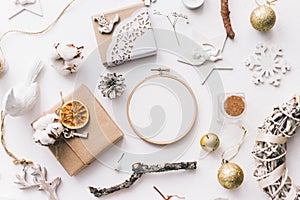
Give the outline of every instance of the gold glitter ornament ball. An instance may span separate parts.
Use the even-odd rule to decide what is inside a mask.
[[[259,31],[264,32],[268,31],[269,30],[275,25],[276,19],[276,15],[273,9],[269,6],[263,5],[264,6],[260,6],[253,10],[250,17],[250,21],[253,27],[254,28]]]
[[[218,171],[218,180],[219,182],[224,188],[229,189],[234,189],[239,187],[242,183],[244,179],[244,174],[242,170],[237,164],[228,162],[223,164],[222,165]]]

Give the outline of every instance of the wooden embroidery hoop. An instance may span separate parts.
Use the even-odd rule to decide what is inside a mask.
[[[143,140],[149,143],[159,145],[165,145],[174,143],[184,138],[193,128],[195,124],[198,112],[198,107],[195,95],[189,85],[180,79],[175,76],[167,74],[162,73],[165,72],[170,72],[170,68],[156,68],[150,70],[159,72],[159,74],[152,75],[147,77],[137,84],[133,89],[130,94],[128,98],[126,109],[127,118],[130,126],[134,133]],[[189,126],[189,127],[185,132],[185,133],[179,136],[172,140],[159,142],[151,140],[151,139],[145,137],[135,128],[133,124],[129,113],[129,109],[132,98],[134,94],[141,85],[146,82],[156,78],[167,78],[172,79],[182,84],[188,91],[192,97],[193,101],[194,107],[195,108],[193,118]]]

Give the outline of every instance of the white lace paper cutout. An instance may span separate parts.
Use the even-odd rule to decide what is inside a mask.
[[[276,87],[280,86],[281,80],[281,76],[285,74],[292,69],[291,68],[291,67],[283,57],[283,49],[277,46],[273,46],[270,48],[267,46],[263,44],[259,44],[256,46],[255,53],[250,58],[246,59],[245,64],[252,72],[253,70],[253,82],[257,85],[262,84],[266,81],[270,84]]]
[[[108,66],[114,66],[119,65],[131,60],[140,58],[156,54],[156,46],[153,32],[150,19],[149,13],[147,8],[142,8],[134,13],[132,16],[126,19],[119,24],[114,32],[112,37],[112,41],[109,46],[106,56]],[[145,36],[146,38],[139,42],[138,48],[136,44],[138,39],[141,39],[142,36]],[[145,41],[145,44],[142,42]]]

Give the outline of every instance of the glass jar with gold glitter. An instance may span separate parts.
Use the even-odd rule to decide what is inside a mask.
[[[244,115],[246,111],[246,103],[245,94],[243,93],[224,93],[219,96],[219,106],[218,104],[219,110],[219,118],[224,117],[229,120],[232,121],[234,121],[241,120]]]

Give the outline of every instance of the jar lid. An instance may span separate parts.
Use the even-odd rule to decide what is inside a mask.
[[[189,8],[190,9],[195,9],[201,7],[205,1],[206,0],[182,0],[183,3],[185,7]]]

